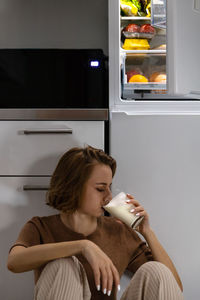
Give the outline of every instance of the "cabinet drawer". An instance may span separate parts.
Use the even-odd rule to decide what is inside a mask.
[[[42,216],[56,214],[60,212],[46,205],[45,202],[46,190],[28,190],[24,191],[23,186],[48,186],[50,178],[22,177],[0,177],[0,189],[1,193],[0,204],[0,229],[1,251],[1,257],[2,265],[0,269],[1,287],[1,299],[32,299],[34,283],[33,272],[29,272],[18,274],[16,275],[7,270],[6,263],[9,250],[17,238],[21,229],[26,222],[34,216]],[[12,286],[12,289],[9,287]]]
[[[1,121],[0,124],[0,175],[51,175],[61,155],[70,148],[76,146],[83,146],[86,144],[103,149],[104,147],[104,121]]]

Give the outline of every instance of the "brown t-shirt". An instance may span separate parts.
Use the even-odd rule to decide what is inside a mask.
[[[87,239],[93,242],[101,248],[108,256],[112,260],[120,275],[121,276],[124,272],[126,268],[133,273],[144,263],[153,259],[151,252],[145,243],[141,240],[136,232],[124,224],[117,222],[115,218],[102,216],[103,217],[98,218],[98,222],[97,229],[92,234],[85,236],[82,234],[75,232],[62,223],[61,219],[59,214],[45,217],[34,217],[24,225],[15,243],[12,248],[17,245],[21,245],[27,247],[42,244],[69,241],[73,241]],[[112,300],[116,299],[115,292],[113,290],[110,297],[102,293],[97,291],[92,270],[86,259],[81,255],[75,255],[83,265],[85,269],[89,283],[92,296],[91,300],[101,300],[108,299]],[[44,267],[44,266],[34,271],[35,275],[35,281],[36,283]]]

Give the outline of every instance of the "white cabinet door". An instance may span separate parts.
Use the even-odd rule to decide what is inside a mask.
[[[0,175],[51,175],[55,167],[60,156],[70,148],[76,146],[83,146],[86,144],[103,149],[104,147],[104,121],[0,121]]]
[[[18,300],[26,299],[27,300],[33,300],[33,293],[34,283],[33,272],[29,272],[18,274],[11,273],[6,266],[8,251],[17,238],[18,234],[22,227],[28,220],[34,216],[40,216],[56,214],[57,210],[51,208],[45,204],[45,191],[23,191],[23,185],[44,185],[48,186],[49,178],[41,177],[36,178],[32,177],[2,177],[0,180],[0,189],[1,193],[0,202],[0,239],[1,243],[0,258],[1,263],[0,274],[0,291],[1,299]]]

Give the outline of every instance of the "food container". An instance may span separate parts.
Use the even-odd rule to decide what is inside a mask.
[[[150,46],[147,40],[148,39],[125,39],[124,43],[122,47],[125,50],[146,50],[150,49]]]
[[[155,35],[155,33],[148,33],[136,32],[122,31],[122,35],[124,38],[131,39],[146,39],[151,40]]]

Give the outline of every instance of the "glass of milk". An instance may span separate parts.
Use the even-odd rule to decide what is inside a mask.
[[[132,228],[135,229],[143,219],[143,216],[137,216],[130,212],[130,210],[134,208],[134,205],[126,202],[128,200],[130,200],[123,191],[122,193],[117,194],[108,204],[104,206],[104,209],[108,212],[113,216],[119,219],[126,224]]]

